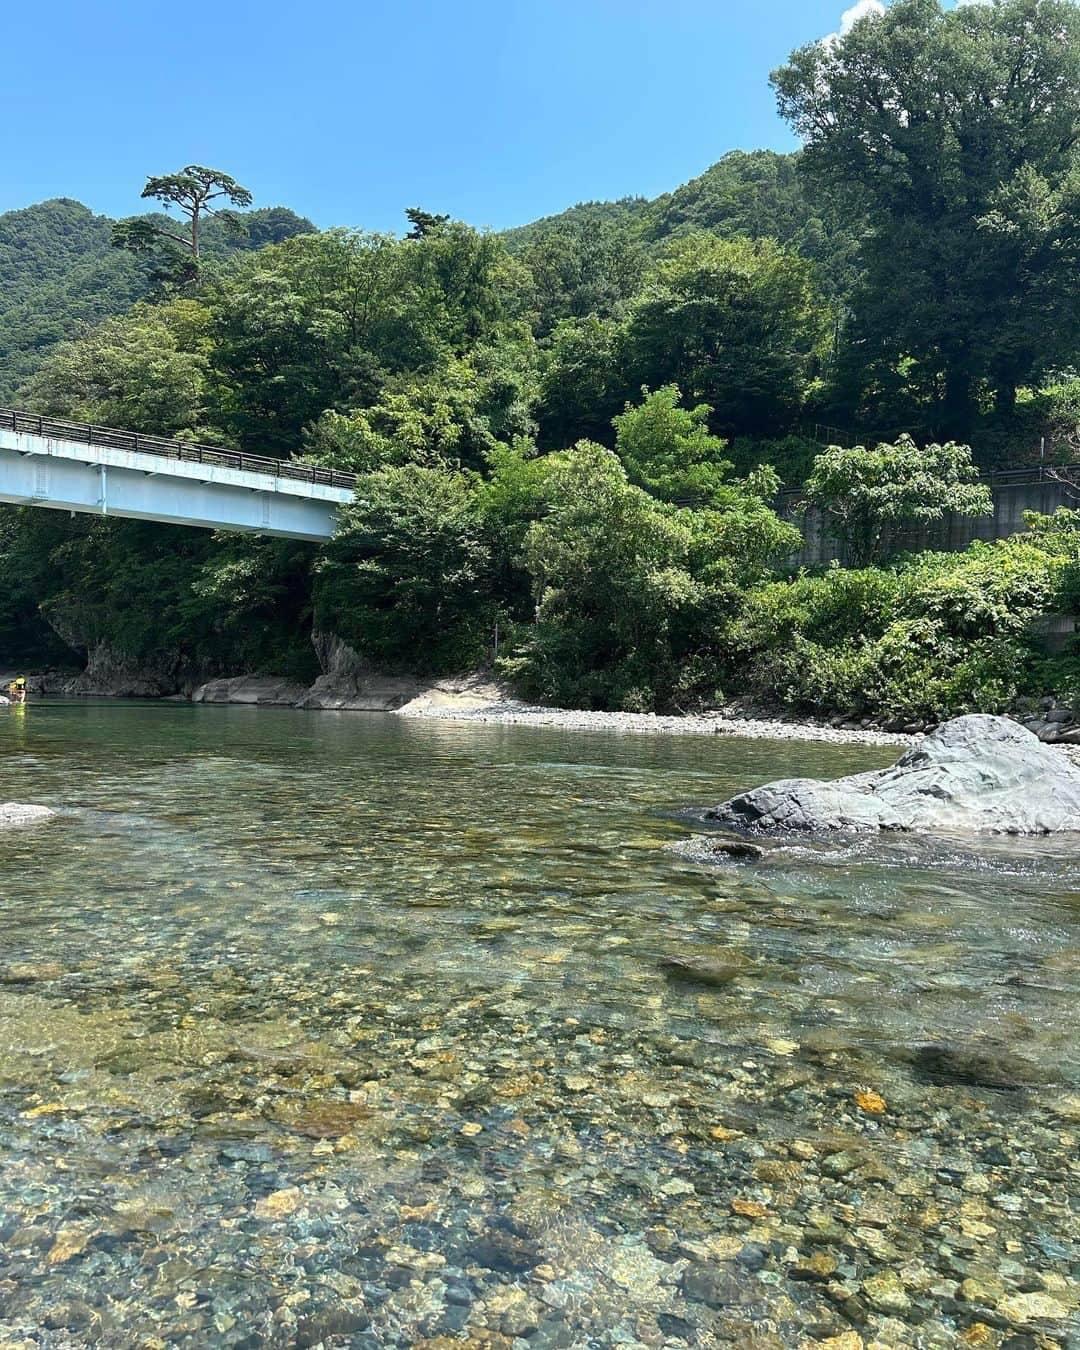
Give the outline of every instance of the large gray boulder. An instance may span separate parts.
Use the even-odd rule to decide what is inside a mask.
[[[774,833],[887,830],[938,833],[1042,834],[1080,830],[1080,768],[1009,718],[972,714],[945,723],[905,752],[892,768],[828,781],[809,779],[781,780],[736,796],[709,813],[710,817],[729,827]]]

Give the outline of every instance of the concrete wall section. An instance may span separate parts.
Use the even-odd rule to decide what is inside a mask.
[[[221,466],[177,461],[149,454],[76,443],[0,429],[0,501],[83,513],[102,514],[206,528],[255,532],[275,536],[321,541],[333,535],[339,507],[353,498],[351,490]]]
[[[994,505],[994,516],[974,519],[949,515],[939,522],[924,526],[897,527],[886,531],[883,548],[887,554],[930,550],[960,551],[977,539],[989,541],[1005,538],[1025,530],[1024,513],[1031,511],[1049,515],[1061,507],[1077,508],[1080,503],[1064,484],[1045,477],[1040,481],[1004,483],[990,483]],[[819,566],[841,557],[838,542],[829,532],[823,514],[814,508],[799,521],[796,494],[784,494],[779,504],[780,514],[801,524],[804,538],[803,548],[791,559],[796,566]]]

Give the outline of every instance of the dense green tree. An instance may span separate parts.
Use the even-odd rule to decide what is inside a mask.
[[[534,617],[533,587],[524,562],[524,544],[529,528],[546,514],[549,480],[558,465],[558,456],[539,454],[532,441],[518,437],[511,444],[499,443],[488,452],[485,475],[478,491],[491,560],[491,589],[509,620],[525,624]]]
[[[623,331],[615,320],[589,316],[581,319],[563,320],[557,324],[541,357],[538,414],[541,444],[548,449],[562,448],[580,438],[601,440],[610,434],[611,419],[629,394],[623,373]]]
[[[724,509],[695,512],[667,506],[631,483],[616,454],[585,441],[570,451],[553,456],[543,484],[547,507],[525,532],[524,559],[534,584],[536,618],[507,667],[531,694],[569,706],[619,707],[632,710],[688,705],[717,698],[718,651],[742,586],[760,578],[763,567],[794,547],[799,534],[784,524],[752,493]]]
[[[692,399],[712,406],[714,429],[727,434],[767,434],[782,430],[797,416],[816,368],[828,329],[828,312],[816,289],[809,263],[771,240],[724,240],[698,233],[679,240],[658,265],[639,296],[632,302],[625,328],[625,367],[635,383],[656,386],[674,382]]]
[[[547,336],[562,319],[603,318],[619,316],[641,283],[645,264],[645,250],[625,225],[606,220],[593,224],[575,220],[536,236],[518,255],[531,273],[536,305],[536,330],[539,337]]]
[[[842,541],[847,559],[856,567],[865,566],[878,555],[886,526],[908,522],[926,523],[942,519],[948,512],[963,516],[992,515],[993,503],[989,488],[979,482],[970,447],[951,442],[918,447],[910,436],[901,436],[895,444],[882,443],[872,448],[832,446],[817,457],[804,489],[804,503],[823,511],[828,528]]]
[[[273,671],[300,679],[312,679],[318,669],[310,639],[312,545],[291,541],[164,526],[156,523],[4,507],[0,509],[0,561],[9,580],[0,609],[0,632],[7,655],[71,665],[106,646],[114,661],[152,674],[161,692],[224,672]]]
[[[327,411],[305,434],[306,455],[316,462],[357,472],[410,462],[434,464],[444,462],[479,469],[497,444],[530,435],[534,429],[532,411],[535,400],[535,356],[528,333],[490,345],[475,347],[467,357],[448,357],[432,372],[388,378],[382,392],[371,405],[349,413]]]
[[[316,551],[313,545],[292,540],[224,532],[216,534],[190,576],[190,593],[182,594],[179,605],[185,628],[204,635],[196,657],[241,673],[269,671],[299,680],[312,680],[318,673],[316,656],[311,641],[312,605],[312,571]]]
[[[944,10],[938,0],[896,0],[885,14],[863,17],[846,36],[801,47],[773,77],[780,109],[805,140],[801,166],[820,195],[841,202],[869,224],[860,256],[866,277],[855,298],[852,334],[868,376],[878,364],[896,373],[908,361],[907,377],[938,411],[945,431],[967,433],[980,383],[989,382],[1003,408],[1011,405],[1017,385],[1077,340],[1076,274],[1072,177],[1080,135],[1080,10],[1068,0],[1005,0]],[[1039,313],[1056,286],[1064,300]]]
[[[724,455],[727,442],[711,435],[708,429],[709,406],[702,404],[689,409],[680,407],[681,395],[677,385],[668,385],[651,393],[642,389],[642,402],[636,406],[628,405],[623,413],[615,417],[616,450],[632,482],[664,500],[688,499],[695,505],[711,504],[726,492],[725,479],[732,466]]]
[[[203,248],[206,255],[220,256],[236,249],[253,250],[302,234],[317,233],[316,228],[310,220],[285,207],[277,206],[230,214],[230,223],[219,230],[216,217],[205,224],[203,232]]]
[[[503,314],[504,267],[513,267],[498,240],[453,224],[415,240],[344,231],[297,237],[245,257],[216,279],[207,293],[213,316],[213,367],[219,384],[220,419],[244,445],[285,456],[300,448],[302,431],[329,409],[339,412],[368,408],[401,390],[401,379],[431,373],[477,345],[497,337]]]
[[[100,517],[68,518],[54,512],[34,512],[46,520],[27,520],[24,527],[38,566],[39,606],[50,624],[68,644],[86,655],[106,646],[120,662],[159,671],[167,690],[169,680],[181,681],[186,671],[206,670],[205,659],[229,654],[214,651],[209,627],[193,623],[187,607],[193,574],[213,547],[212,536],[202,531],[166,529],[156,523]]]
[[[49,549],[57,537],[57,530],[68,528],[68,523],[59,513],[0,505],[0,566],[6,583],[0,591],[0,649],[6,666],[24,663],[28,665],[77,664],[80,656],[61,640],[42,614],[42,599],[47,593]]]
[[[568,706],[648,709],[671,698],[678,679],[678,654],[672,649],[672,627],[687,608],[700,612],[706,597],[686,567],[691,534],[685,522],[630,483],[617,457],[600,446],[584,443],[559,457],[548,478],[547,513],[528,529],[524,556],[536,590],[536,620],[510,667],[529,693]]]
[[[58,344],[49,359],[27,386],[28,401],[40,412],[158,435],[189,434],[196,438],[212,434],[206,426],[209,358],[209,311],[196,300],[176,299],[165,305],[138,304],[128,315],[112,317],[75,340]]]
[[[247,255],[212,284],[208,298],[212,312],[213,362],[222,422],[244,447],[286,457],[300,446],[302,428],[327,410],[370,401],[379,392],[387,371],[431,364],[438,352],[438,339],[420,305],[416,286],[404,265],[403,246],[389,236],[333,231],[318,235],[303,235]]]
[[[374,667],[423,672],[465,669],[484,658],[496,615],[489,584],[490,557],[476,476],[445,468],[409,464],[365,474],[358,484],[356,502],[345,510],[341,526],[316,563],[315,610],[318,629],[337,633]]]

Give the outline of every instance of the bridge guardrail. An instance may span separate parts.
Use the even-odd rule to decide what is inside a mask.
[[[173,460],[211,465],[267,474],[322,485],[354,489],[357,477],[350,473],[190,442],[153,436],[85,423],[71,422],[0,407],[0,426],[15,431],[65,439],[108,448],[129,450]]]
[[[315,484],[355,489],[356,475],[342,471],[322,468],[198,443],[159,437],[91,424],[56,419],[12,409],[0,408],[0,426],[15,431],[64,438],[109,448],[125,449],[172,459],[269,474]],[[1055,481],[1058,475],[1072,473],[1080,480],[1080,464],[1036,464],[993,470],[982,476],[982,481],[991,487]],[[801,488],[787,488],[778,493],[778,502],[786,506],[801,495]],[[677,500],[676,505],[693,505],[692,497]]]

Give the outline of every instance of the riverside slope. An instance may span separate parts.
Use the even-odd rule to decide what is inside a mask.
[[[709,815],[722,825],[765,833],[897,831],[1034,835],[1080,831],[1080,769],[1029,731],[1007,718],[974,713],[945,723],[907,750],[892,768],[826,781],[811,779],[783,779],[735,796]]]

